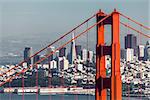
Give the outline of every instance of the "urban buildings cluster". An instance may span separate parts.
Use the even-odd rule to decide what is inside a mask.
[[[83,49],[81,45],[76,45],[74,40],[73,42],[72,40],[70,48],[70,52],[66,52],[68,51],[66,47],[64,47],[59,50],[55,51],[55,47],[52,47],[52,46],[48,48],[47,49],[45,53],[46,54],[40,55],[36,55],[30,59],[28,58],[33,55],[32,47],[26,47],[24,50],[24,59],[26,62],[28,67],[31,63],[31,65],[37,62],[42,58],[50,54],[51,53],[55,52],[56,53],[52,54],[47,58],[44,61],[37,63],[42,65],[46,64],[44,65],[49,65],[50,69],[56,69],[58,71],[63,71],[69,69],[67,68],[76,67],[77,69],[81,69],[82,68],[84,64],[90,63],[94,64],[96,59],[95,60],[96,55],[95,55],[94,51],[88,50],[84,48]],[[74,38],[74,37],[75,36],[71,37]]]
[[[137,45],[137,37],[132,34],[127,34],[129,35],[125,36],[125,49],[121,49],[121,70],[122,74],[123,90],[126,91],[130,91],[130,93],[139,95],[142,94],[149,96],[150,94],[150,61],[150,40],[145,43],[147,44],[143,45],[141,44]]]
[[[127,61],[134,61],[136,59],[140,60],[141,62],[141,60],[145,61],[150,60],[150,40],[144,45],[141,44],[137,45],[137,37],[132,34],[127,34],[129,35],[125,36],[125,49],[121,49],[121,58],[126,60]]]
[[[58,50],[53,54],[52,54],[47,58],[41,62],[38,62],[39,60],[43,58],[49,54],[54,52],[55,51],[55,47],[52,47],[52,46],[46,49],[46,53],[45,51],[44,54],[38,55],[40,54],[33,56],[35,57],[29,58],[33,55],[33,51],[32,47],[25,47],[24,52],[24,58],[25,62],[22,66],[20,65],[19,64],[19,68],[11,70],[11,72],[3,76],[5,77],[0,77],[0,81],[2,82],[6,80],[10,77],[14,75],[16,73],[22,70],[24,69],[22,68],[26,68],[35,63],[37,63],[38,69],[40,70],[39,73],[46,79],[50,77],[50,78],[57,77],[57,79],[63,78],[64,82],[66,79],[71,85],[75,84],[82,85],[90,84],[93,86],[95,83],[95,56],[94,51],[88,50],[81,47],[83,46],[79,45],[76,45],[74,40],[73,42],[72,40],[70,48],[68,51],[66,47],[64,47],[59,50]],[[26,78],[27,78],[35,74],[36,71],[37,73],[36,67],[32,67],[34,68],[30,68],[25,74]],[[6,66],[1,66],[2,70],[1,69],[0,73],[2,73],[14,67],[16,65],[4,65]],[[16,79],[20,79],[21,81],[21,77],[18,76]],[[74,35],[74,33],[72,36],[73,39]],[[70,49],[70,52],[66,52],[69,51]],[[47,84],[46,82],[45,84]]]
[[[76,45],[75,41],[72,41],[71,44],[69,51],[66,47],[64,47],[59,50],[58,50],[53,54],[43,61],[38,63],[37,65],[39,70],[40,70],[41,77],[46,78],[56,78],[54,79],[56,80],[52,79],[52,81],[58,83],[57,79],[62,79],[63,77],[63,80],[68,82],[67,85],[68,85],[89,86],[94,87],[95,81],[95,77],[96,69],[95,65],[96,61],[96,56],[94,52],[95,51],[88,50],[84,48],[83,49],[81,45]],[[150,73],[150,41],[149,41],[144,45],[137,45],[137,37],[132,34],[128,34],[125,38],[125,48],[121,50],[121,70],[123,86],[123,91],[127,91],[130,90],[130,94],[141,93],[145,95],[150,95]],[[34,64],[47,55],[55,51],[55,47],[49,47],[44,54],[34,56],[34,58],[28,59],[33,54],[32,50],[33,51],[31,47],[26,47],[24,50],[24,59],[27,62],[18,68],[13,70],[2,77],[0,77],[0,82],[4,81],[8,78],[12,76],[23,69],[23,67],[26,68],[30,65]],[[106,59],[106,63],[107,75],[111,75],[111,57],[107,55]],[[25,78],[27,78],[34,75],[37,71],[35,67],[34,68],[30,68],[30,70],[25,73]],[[1,68],[0,73],[2,73],[14,67],[16,65],[4,65],[0,67]],[[46,86],[42,84],[48,84],[48,83],[39,83],[39,86]],[[16,79],[20,79],[23,78],[18,76]],[[61,85],[59,84],[58,84],[52,83],[55,85]],[[42,80],[44,81],[44,79],[40,79]],[[63,82],[60,84],[62,85]]]

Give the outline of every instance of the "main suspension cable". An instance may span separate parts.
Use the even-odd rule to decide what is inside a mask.
[[[126,27],[130,28],[131,29],[144,36],[148,38],[150,38],[150,36],[134,28],[122,22],[119,22]]]
[[[146,26],[145,26],[142,24],[136,21],[125,15],[119,12],[119,14],[125,18],[126,18],[131,21],[135,23],[148,30],[150,30],[150,28]]]

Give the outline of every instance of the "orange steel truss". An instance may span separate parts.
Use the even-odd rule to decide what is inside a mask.
[[[119,19],[119,14],[115,9],[114,11],[111,15],[111,16],[106,19],[106,20],[102,22],[97,25],[97,37],[96,54],[96,100],[106,100],[107,98],[107,89],[110,89],[110,100],[122,100],[122,85],[120,69],[120,34],[119,29],[120,31],[120,27],[119,23],[120,23]],[[111,40],[112,42],[110,46],[106,46],[105,43],[104,33],[105,29],[104,26],[106,25],[111,25]],[[106,75],[105,58],[106,55],[110,55],[111,57],[111,75],[112,76],[108,77]],[[108,15],[105,14],[100,10],[98,14],[97,15],[97,22]]]

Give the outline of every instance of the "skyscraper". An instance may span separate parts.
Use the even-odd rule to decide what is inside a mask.
[[[88,51],[85,49],[83,49],[82,52],[82,59],[85,63],[87,61],[88,55]]]
[[[66,47],[64,47],[60,49],[59,52],[59,57],[66,57]]]
[[[81,54],[82,50],[81,45],[77,45],[75,46],[76,50],[76,54],[80,56],[81,56]]]
[[[135,36],[132,34],[127,34],[129,35],[125,36],[125,49],[130,48],[134,49],[134,54],[137,54],[137,40],[136,36]]]
[[[33,64],[33,58],[29,59],[30,56],[32,56],[32,47],[25,47],[24,52],[24,59],[26,62],[28,67],[30,64]]]
[[[139,45],[138,48],[138,59],[140,60],[144,60],[144,56],[145,54],[144,49],[145,51],[145,46],[143,45]]]
[[[54,58],[55,59],[57,59],[59,56],[59,51],[58,49],[55,53]]]
[[[147,41],[145,49],[145,58],[144,56],[145,60],[150,60],[150,40],[148,41]]]
[[[35,55],[33,59],[34,64],[35,63],[39,60],[40,60],[40,55]]]
[[[127,48],[126,51],[126,61],[132,61],[134,56],[134,49],[131,48]]]
[[[62,61],[61,59],[59,63],[60,63],[59,69],[60,67],[59,71],[60,69],[60,71],[68,69],[69,61],[65,58],[67,57],[62,57]]]
[[[121,49],[121,59],[125,59],[126,52],[125,49]]]
[[[93,62],[94,52],[92,51],[88,51],[88,58],[89,62],[93,63],[91,62]]]
[[[71,64],[73,64],[74,60],[77,58],[76,55],[75,42],[75,41],[74,39],[71,43],[71,48],[70,51],[71,49],[70,53],[69,62]],[[74,37],[74,33],[72,33],[72,40]]]
[[[46,56],[47,55],[51,53],[55,50],[55,47],[51,47],[47,48]],[[54,59],[53,54],[48,57],[48,61],[52,61]]]

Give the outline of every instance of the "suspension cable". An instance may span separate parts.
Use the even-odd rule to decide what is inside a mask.
[[[126,27],[130,28],[131,29],[144,36],[148,38],[150,38],[150,36],[134,28],[122,22],[119,22]]]
[[[148,30],[150,30],[150,28],[146,26],[145,26],[142,24],[134,20],[123,14],[119,12],[120,15],[135,23]]]

